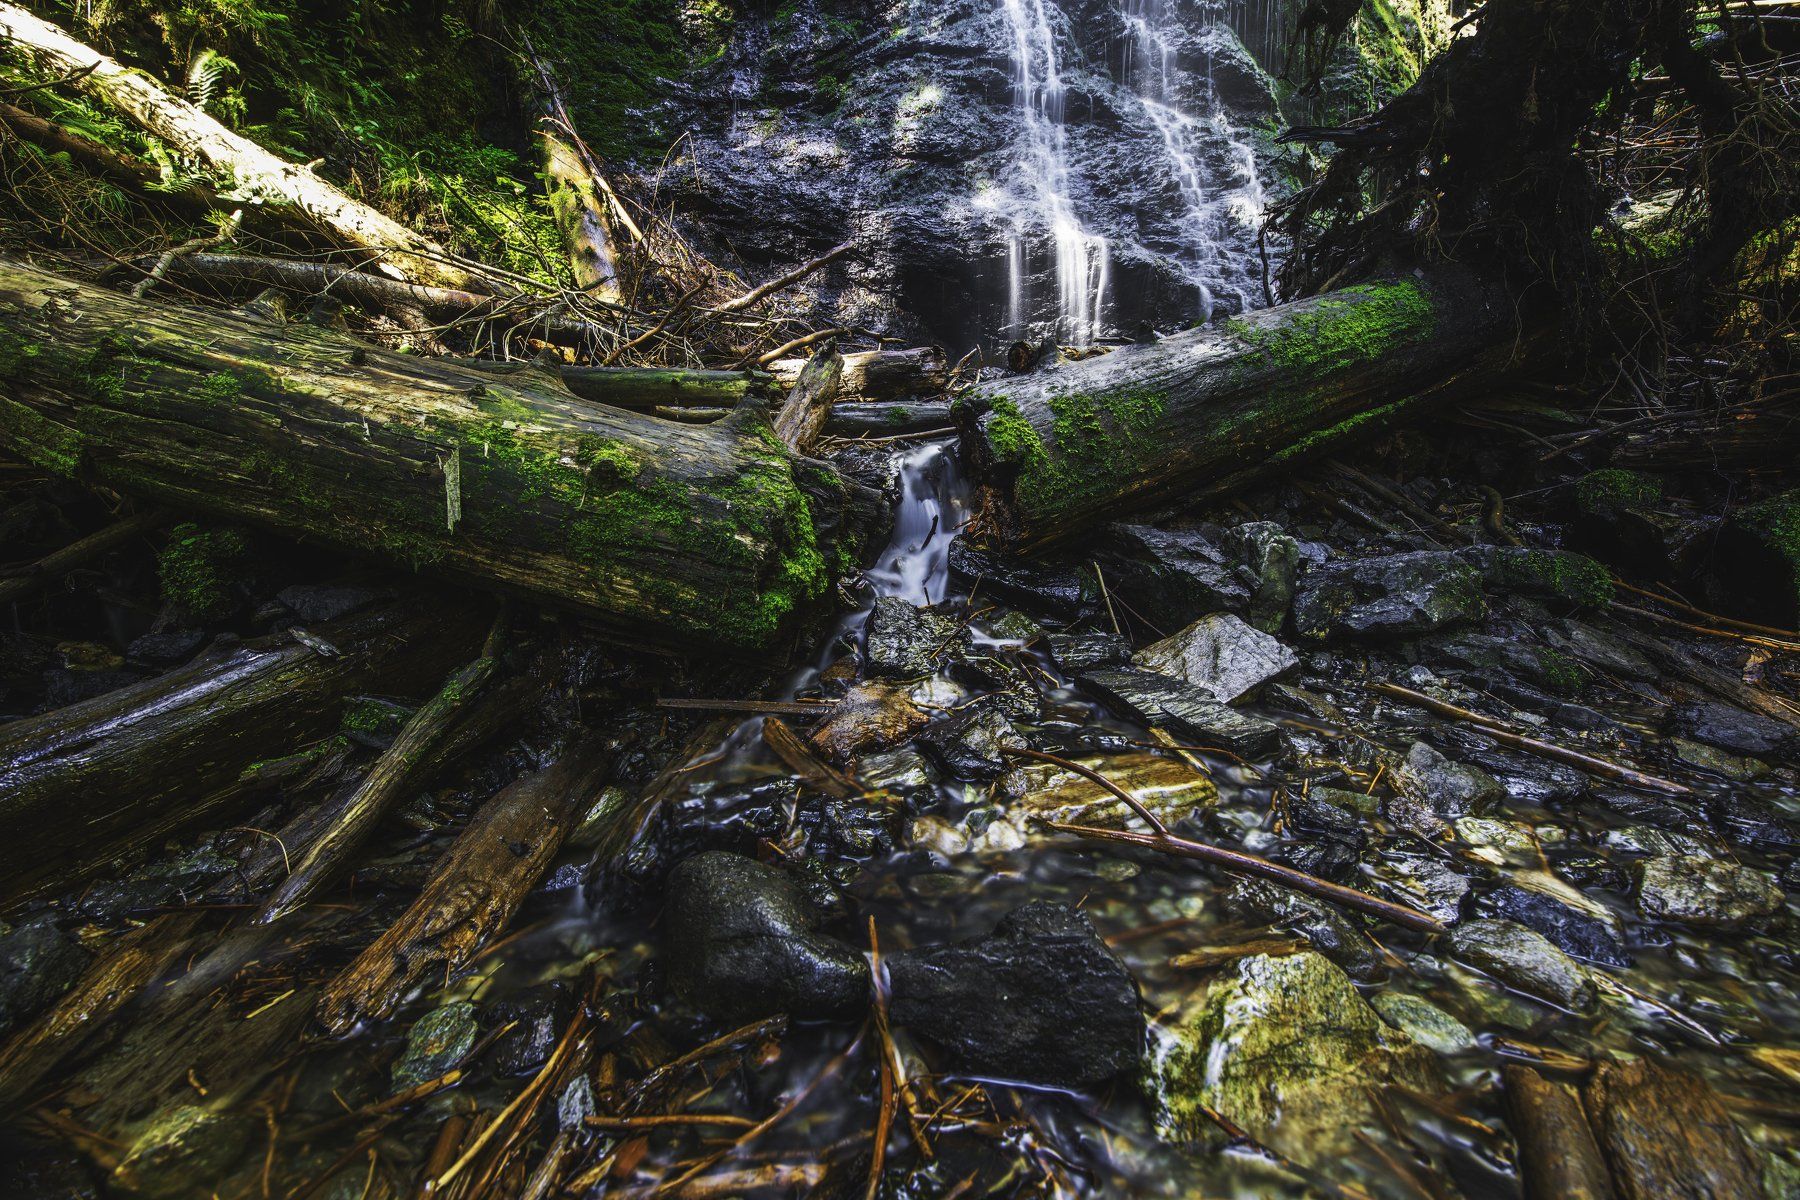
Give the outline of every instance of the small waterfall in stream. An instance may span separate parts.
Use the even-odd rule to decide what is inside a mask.
[[[1110,249],[1106,238],[1089,232],[1077,214],[1070,193],[1070,173],[1064,108],[1066,93],[1048,0],[1001,0],[1012,35],[1015,104],[1023,117],[1028,144],[1023,166],[1032,206],[1031,220],[1048,228],[1054,243],[1059,304],[1057,336],[1080,346],[1090,342],[1101,327],[1110,273]],[[1028,225],[1016,218],[1008,249],[1009,290],[1008,307],[1009,332],[1016,337],[1024,333],[1030,314]]]

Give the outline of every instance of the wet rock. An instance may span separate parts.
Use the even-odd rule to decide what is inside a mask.
[[[201,650],[208,640],[208,635],[200,629],[176,629],[157,633],[146,634],[133,640],[127,647],[126,656],[129,661],[153,667],[165,668],[185,663]]]
[[[1450,955],[1516,990],[1579,1014],[1591,1011],[1598,1000],[1595,986],[1586,971],[1541,934],[1513,921],[1484,919],[1469,921],[1454,928],[1447,938]]]
[[[1585,555],[1563,550],[1547,550],[1524,547],[1473,546],[1459,551],[1459,555],[1480,570],[1488,590],[1557,601],[1570,606],[1594,609],[1603,607],[1615,596],[1611,573],[1597,561]]]
[[[516,1077],[533,1073],[546,1062],[575,1011],[575,995],[568,985],[557,981],[537,986],[494,1004],[484,1015],[483,1024],[489,1028],[513,1027],[495,1041],[488,1057],[495,1071],[503,1076]]]
[[[890,853],[894,846],[895,814],[884,806],[868,804],[860,800],[849,801],[827,797],[807,804],[799,813],[799,825],[807,832],[809,849],[839,859],[865,859]]]
[[[949,566],[962,583],[979,586],[982,592],[1033,612],[1071,621],[1089,612],[1098,601],[1097,585],[1089,572],[1085,575],[1069,569],[1030,562],[985,551],[960,538],[953,542],[949,551]]]
[[[878,597],[868,619],[864,653],[868,672],[877,678],[910,679],[933,674],[958,644],[967,641],[968,634],[957,623],[930,610],[916,607],[895,596]]]
[[[1231,978],[1213,984],[1197,1014],[1177,1029],[1175,1045],[1157,1068],[1163,1122],[1178,1139],[1206,1137],[1214,1129],[1207,1108],[1222,1114],[1272,1150],[1306,1166],[1323,1169],[1360,1149],[1355,1132],[1382,1124],[1374,1092],[1398,1084],[1431,1094],[1442,1090],[1443,1084],[1433,1053],[1383,1021],[1339,968],[1317,953],[1276,956],[1261,955],[1241,960]]]
[[[1767,775],[1770,767],[1762,761],[1732,753],[1713,746],[1679,737],[1671,737],[1668,741],[1676,759],[1689,766],[1740,782],[1750,782]]]
[[[1298,667],[1298,657],[1282,643],[1231,614],[1215,614],[1203,617],[1181,631],[1138,652],[1131,660],[1136,667],[1185,681],[1221,703],[1231,704],[1255,694],[1262,685]]]
[[[1479,571],[1450,552],[1423,551],[1382,557],[1328,563],[1304,573],[1298,584],[1293,607],[1294,628],[1303,638],[1318,641],[1334,638],[1391,638],[1422,634],[1481,619],[1486,612]]]
[[[1252,579],[1247,618],[1254,627],[1269,633],[1278,632],[1284,623],[1294,593],[1300,554],[1298,542],[1272,522],[1249,522],[1237,527],[1232,531],[1242,559],[1247,563]]]
[[[48,914],[40,914],[10,928],[0,925],[0,1035],[16,1027],[43,1011],[78,981],[91,957],[74,936],[61,930]]]
[[[1752,848],[1764,853],[1791,855],[1800,852],[1800,825],[1769,801],[1757,796],[1730,791],[1708,797],[1705,808],[1713,827],[1735,844]]]
[[[1464,632],[1454,637],[1433,642],[1425,648],[1426,659],[1435,666],[1448,665],[1479,673],[1482,678],[1497,677],[1494,681],[1504,685],[1514,677],[1559,696],[1578,695],[1589,683],[1589,673],[1576,662],[1559,652],[1516,637],[1500,637],[1482,633]]]
[[[1390,805],[1391,809],[1397,808],[1400,817],[1413,817],[1400,822],[1413,828],[1418,817],[1431,817],[1447,822],[1466,816],[1487,814],[1505,795],[1505,788],[1487,772],[1449,759],[1424,742],[1416,742],[1409,748],[1406,760],[1393,772],[1399,805]]]
[[[1159,726],[1178,737],[1202,745],[1216,746],[1246,759],[1266,758],[1281,746],[1280,728],[1274,723],[1223,705],[1195,688],[1160,674],[1128,668],[1090,670],[1077,675],[1077,681],[1107,702],[1120,707],[1147,725]]]
[[[1085,915],[1065,905],[1034,901],[1006,915],[990,935],[972,941],[899,952],[887,957],[890,1019],[947,1050],[959,1068],[1047,1085],[1076,1087],[1096,1084],[1139,1064],[1146,1034],[1136,986],[1129,972],[1099,937]]]
[[[1006,609],[1001,611],[982,616],[976,624],[981,632],[994,639],[1029,645],[1042,640],[1046,635],[1045,629],[1028,615],[1013,609]]]
[[[1662,482],[1643,473],[1613,468],[1592,472],[1575,484],[1576,516],[1570,530],[1573,542],[1604,561],[1637,573],[1666,578],[1673,573],[1678,523],[1660,510],[1663,494]]]
[[[1054,764],[1019,760],[995,785],[995,799],[1005,804],[1004,818],[1026,835],[1034,835],[1034,823],[1044,821],[1120,827],[1133,818],[1125,805],[1109,791],[1080,775]],[[1177,759],[1140,752],[1128,752],[1097,757],[1081,757],[1072,760],[1103,774],[1166,823],[1173,824],[1218,802],[1218,789],[1212,781]]]
[[[1503,917],[1532,929],[1572,956],[1590,962],[1617,967],[1629,967],[1633,961],[1609,925],[1596,917],[1579,911],[1541,892],[1512,885],[1503,885],[1481,897],[1479,906],[1484,915]]]
[[[737,854],[713,850],[686,859],[670,874],[664,920],[664,940],[669,956],[671,984],[684,1001],[721,1020],[747,1021],[783,1012],[802,1019],[853,1015],[867,1005],[869,982],[867,963],[859,953],[816,930],[821,920],[793,880],[780,870]]]
[[[1164,628],[1178,627],[1204,614],[1246,607],[1250,598],[1249,587],[1239,576],[1234,558],[1201,530],[1161,530],[1142,525],[1117,524],[1109,528],[1102,571],[1108,587],[1125,598],[1133,608],[1151,622]]]
[[[1353,920],[1333,906],[1262,879],[1242,879],[1235,881],[1225,899],[1229,910],[1253,921],[1268,924],[1299,934],[1316,950],[1354,978],[1364,980],[1378,979],[1383,973],[1382,957],[1377,947]]]
[[[45,707],[50,709],[66,707],[139,683],[143,676],[132,670],[106,668],[98,669],[55,667],[42,673],[42,687]]]
[[[1719,532],[1707,565],[1714,591],[1727,612],[1790,630],[1800,624],[1800,488],[1736,509]]]
[[[833,762],[846,764],[863,752],[885,750],[899,745],[928,723],[930,717],[912,701],[907,686],[883,681],[869,681],[853,686],[809,739],[812,746]]]
[[[917,742],[949,775],[968,781],[986,781],[994,778],[1008,767],[1007,750],[1023,748],[1026,743],[1006,717],[990,706],[969,709],[928,726],[918,737]]]
[[[478,1009],[467,1000],[455,1000],[442,1005],[419,1018],[409,1030],[407,1044],[392,1070],[391,1091],[398,1093],[442,1076],[455,1067],[466,1057],[478,1039],[480,1026]]]
[[[868,788],[888,791],[898,796],[909,798],[926,792],[934,786],[936,776],[930,765],[921,754],[909,745],[892,751],[863,756],[858,762],[857,777]]]
[[[263,1128],[263,1122],[248,1112],[215,1112],[196,1105],[184,1105],[159,1113],[133,1143],[110,1177],[111,1189],[127,1195],[156,1200],[210,1193],[212,1184],[223,1180],[248,1149],[252,1136]]]
[[[1427,1000],[1409,993],[1389,991],[1377,994],[1369,1002],[1388,1024],[1410,1036],[1415,1041],[1440,1054],[1450,1055],[1474,1048],[1477,1044],[1475,1036],[1466,1025]]]
[[[1051,634],[1047,640],[1051,653],[1059,667],[1066,673],[1075,674],[1097,667],[1124,665],[1131,656],[1131,644],[1117,634],[1101,631],[1070,634]]]
[[[1366,844],[1367,838],[1363,815],[1353,806],[1342,801],[1339,797],[1353,797],[1357,794],[1322,787],[1309,789],[1306,793],[1288,796],[1285,807],[1288,819],[1293,828],[1304,834],[1340,843],[1358,851]]]
[[[1646,682],[1655,681],[1661,677],[1656,666],[1639,651],[1579,621],[1569,619],[1553,620],[1537,626],[1537,631],[1550,647],[1610,677]]]
[[[1390,853],[1381,855],[1376,865],[1375,879],[1379,888],[1397,900],[1412,905],[1447,923],[1453,923],[1460,919],[1462,902],[1470,890],[1470,881],[1441,858],[1425,854]]]
[[[351,586],[297,585],[285,588],[276,594],[276,599],[290,610],[299,621],[309,624],[332,621],[357,611],[380,599],[380,593],[367,588]]]
[[[98,881],[84,892],[78,904],[80,912],[91,920],[105,924],[120,922],[135,914],[158,906],[184,903],[198,898],[237,868],[235,860],[206,845],[174,857],[154,860],[122,879]]]
[[[1659,920],[1704,927],[1734,928],[1763,920],[1783,910],[1787,898],[1771,873],[1726,861],[1691,855],[1666,855],[1650,859],[1639,866],[1639,908],[1645,916]]]
[[[1620,1196],[1633,1200],[1722,1200],[1726,1197],[1762,1198],[1762,1174],[1754,1154],[1725,1103],[1704,1077],[1644,1057],[1630,1062],[1602,1062],[1595,1071],[1583,1096],[1584,1106],[1613,1166]]]
[[[1708,702],[1681,705],[1675,712],[1675,726],[1694,740],[1750,757],[1779,759],[1800,753],[1800,732],[1786,724],[1727,705]]]

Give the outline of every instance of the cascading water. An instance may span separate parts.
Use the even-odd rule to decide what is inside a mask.
[[[1078,216],[1071,196],[1065,108],[1066,92],[1048,0],[1001,0],[1011,32],[1015,104],[1023,120],[1028,144],[1023,165],[1030,207],[1016,214],[1008,248],[1009,290],[1008,327],[1015,335],[1023,332],[1030,315],[1029,276],[1029,238],[1037,227],[1047,227],[1054,245],[1059,306],[1057,335],[1077,345],[1090,343],[1102,324],[1110,273],[1110,249],[1107,239],[1089,231]]]

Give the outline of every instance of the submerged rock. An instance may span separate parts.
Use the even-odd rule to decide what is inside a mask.
[[[48,914],[41,914],[0,933],[0,1035],[42,1012],[78,981],[91,956],[72,935],[61,930]]]
[[[1137,667],[1185,681],[1219,702],[1229,704],[1248,697],[1265,684],[1298,666],[1298,657],[1285,645],[1235,616],[1221,613],[1203,617],[1183,630],[1138,652],[1131,661]]]
[[[474,1004],[464,999],[445,1003],[420,1017],[409,1030],[407,1045],[392,1069],[391,1091],[398,1093],[442,1076],[455,1067],[467,1056],[476,1043],[479,1033],[478,1010]]]
[[[1229,708],[1197,689],[1163,675],[1137,669],[1115,668],[1089,671],[1076,676],[1079,683],[1148,725],[1161,727],[1178,737],[1222,749],[1246,759],[1264,758],[1278,750],[1281,741],[1280,728],[1272,722]]]
[[[1518,991],[1580,1014],[1591,1011],[1597,1002],[1596,987],[1586,971],[1541,934],[1514,921],[1485,919],[1465,922],[1453,929],[1447,940],[1452,956]]]
[[[670,874],[664,925],[671,985],[684,1001],[720,1020],[747,1021],[783,1012],[800,1018],[826,1018],[852,1015],[868,1004],[869,972],[864,956],[838,941],[815,931],[821,919],[794,881],[778,869],[730,852],[708,851],[686,859]]]
[[[1234,882],[1225,900],[1230,911],[1301,935],[1314,948],[1351,976],[1364,981],[1380,978],[1384,969],[1380,950],[1351,918],[1333,906],[1265,880],[1244,878]]]
[[[865,751],[881,751],[897,746],[929,722],[929,716],[914,703],[906,685],[872,680],[853,686],[809,738],[811,744],[831,761],[844,765]]]
[[[224,1179],[246,1151],[253,1135],[264,1128],[261,1120],[247,1112],[216,1112],[197,1105],[185,1105],[161,1112],[136,1139],[109,1179],[112,1189],[122,1194],[156,1200],[209,1193],[211,1184]]]
[[[1405,992],[1382,992],[1372,998],[1371,1003],[1384,1020],[1416,1041],[1441,1054],[1454,1054],[1474,1048],[1477,1043],[1475,1035],[1465,1024],[1425,999]]]
[[[1323,1169],[1360,1148],[1355,1133],[1382,1123],[1373,1091],[1397,1084],[1432,1094],[1444,1086],[1433,1054],[1403,1032],[1389,1026],[1359,994],[1345,973],[1317,953],[1281,956],[1259,955],[1240,961],[1233,977],[1213,985],[1198,1013],[1176,1031],[1176,1044],[1157,1066],[1163,1123],[1180,1139],[1202,1138],[1214,1127],[1205,1110],[1219,1112],[1273,1150],[1306,1166]]]
[[[567,985],[557,981],[534,987],[494,1005],[484,1016],[483,1024],[490,1028],[513,1027],[496,1039],[491,1053],[494,1070],[503,1076],[516,1077],[533,1073],[546,1062],[575,1011],[575,995]]]
[[[988,936],[971,941],[898,952],[887,958],[890,1019],[945,1049],[961,1069],[1027,1082],[1073,1087],[1093,1085],[1138,1065],[1144,1049],[1145,1027],[1134,979],[1079,911],[1058,903],[1032,902],[1006,915]]]
[[[878,597],[868,619],[864,654],[869,674],[881,678],[911,679],[933,674],[958,643],[967,641],[968,633],[956,623],[930,610],[917,607],[895,596]]]
[[[1293,608],[1295,630],[1304,638],[1320,642],[1332,638],[1390,638],[1421,634],[1480,619],[1486,614],[1480,571],[1450,552],[1422,551],[1374,558],[1333,562],[1309,570],[1300,580]]]
[[[1771,873],[1726,861],[1692,855],[1665,855],[1649,859],[1639,867],[1639,906],[1645,917],[1695,926],[1737,927],[1767,918],[1782,910],[1787,899]]]
[[[1615,967],[1629,967],[1633,960],[1607,923],[1594,916],[1579,911],[1542,892],[1506,884],[1486,894],[1481,901],[1483,911],[1515,921],[1541,934],[1565,952],[1587,961]]]
[[[1450,822],[1463,817],[1484,815],[1506,796],[1505,789],[1496,779],[1481,769],[1453,761],[1423,742],[1415,742],[1409,749],[1406,759],[1394,772],[1398,801],[1389,806],[1397,820],[1416,831],[1419,818]]]

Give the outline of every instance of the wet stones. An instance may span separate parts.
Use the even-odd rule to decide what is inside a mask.
[[[0,1004],[0,1035],[20,1025],[52,1004],[79,979],[90,958],[74,936],[61,930],[46,913],[9,928],[0,927]]]
[[[1421,1044],[1442,1055],[1456,1054],[1473,1048],[1477,1045],[1475,1034],[1462,1022],[1427,1000],[1409,993],[1389,991],[1376,994],[1369,1002],[1387,1023],[1408,1035]]]
[[[1574,909],[1544,893],[1506,884],[1482,896],[1481,911],[1517,922],[1541,934],[1565,952],[1585,961],[1616,967],[1630,967],[1632,959],[1606,922]]]
[[[1181,625],[1202,614],[1245,607],[1250,602],[1250,588],[1240,576],[1232,556],[1199,530],[1162,530],[1142,525],[1117,524],[1110,528],[1104,574],[1109,587],[1126,597],[1136,611],[1165,628]]]
[[[1630,1062],[1601,1063],[1586,1090],[1585,1105],[1611,1166],[1621,1195],[1634,1200],[1653,1197],[1704,1200],[1715,1198],[1764,1196],[1763,1177],[1753,1153],[1720,1097],[1702,1077],[1643,1058]]]
[[[1279,641],[1231,614],[1217,613],[1199,619],[1181,631],[1138,652],[1131,661],[1137,667],[1182,680],[1219,702],[1230,704],[1253,695],[1262,685],[1298,667],[1298,657]]]
[[[744,856],[712,850],[684,860],[670,875],[664,921],[670,981],[678,997],[719,1020],[746,1021],[781,1013],[801,1018],[826,1018],[853,1015],[868,1003],[869,970],[863,955],[816,931],[821,917],[786,873]]]
[[[1463,817],[1486,815],[1506,794],[1504,787],[1484,770],[1451,760],[1424,742],[1414,742],[1405,759],[1393,772],[1397,794],[1388,803],[1388,815],[1398,823],[1425,836],[1436,836],[1444,824]]]
[[[1786,724],[1727,705],[1707,702],[1682,705],[1675,713],[1675,726],[1693,740],[1749,757],[1777,759],[1800,753],[1800,732]]]
[[[1359,1149],[1355,1131],[1381,1125],[1375,1091],[1397,1083],[1429,1094],[1443,1088],[1434,1055],[1403,1032],[1388,1025],[1360,995],[1346,974],[1318,953],[1259,955],[1240,961],[1233,976],[1211,986],[1200,1010],[1178,1029],[1176,1045],[1158,1066],[1163,1121],[1175,1136],[1188,1140],[1207,1136],[1214,1126],[1206,1110],[1216,1111],[1243,1128],[1259,1142],[1305,1166],[1324,1168]]]
[[[1573,1012],[1584,1013],[1592,1010],[1598,1001],[1595,986],[1586,971],[1541,934],[1514,921],[1486,919],[1466,922],[1454,928],[1447,938],[1450,955],[1515,990]]]
[[[1035,901],[1009,913],[988,936],[971,941],[900,952],[887,957],[890,1019],[943,1048],[961,1069],[1046,1085],[1076,1087],[1096,1084],[1137,1065],[1144,1049],[1145,1027],[1134,979],[1080,912],[1062,904]]]
[[[1771,873],[1724,861],[1692,855],[1663,855],[1646,860],[1638,870],[1638,908],[1648,918],[1702,927],[1733,928],[1766,920],[1783,909],[1787,898]]]
[[[864,752],[886,750],[897,746],[929,722],[929,716],[914,703],[905,685],[876,680],[857,684],[848,691],[809,739],[812,746],[832,762],[846,764]]]
[[[484,1025],[497,1029],[512,1026],[495,1041],[491,1054],[491,1062],[496,1072],[504,1076],[517,1077],[533,1073],[546,1062],[575,1011],[575,993],[565,984],[553,982],[534,987],[496,1004],[484,1015]]]
[[[410,1029],[406,1046],[393,1068],[391,1090],[396,1094],[441,1077],[462,1062],[473,1048],[479,1035],[478,1009],[465,999],[444,1004],[420,1017]]]
[[[1267,720],[1232,709],[1190,685],[1154,672],[1125,668],[1103,668],[1077,674],[1077,681],[1108,702],[1126,711],[1147,725],[1160,726],[1178,737],[1222,749],[1246,759],[1264,758],[1276,751],[1281,741],[1280,728]]]
[[[199,1182],[222,1180],[245,1153],[252,1137],[263,1129],[263,1122],[249,1112],[215,1111],[196,1105],[182,1105],[158,1114],[132,1144],[109,1178],[112,1191],[149,1200],[194,1196]]]
[[[1099,667],[1124,665],[1132,655],[1130,644],[1124,638],[1109,632],[1095,631],[1091,632],[1051,634],[1047,639],[1052,654],[1058,666],[1065,672],[1077,673]]]
[[[1336,638],[1393,638],[1423,634],[1482,619],[1486,611],[1480,571],[1451,552],[1423,551],[1372,558],[1328,563],[1306,572],[1299,581],[1293,607],[1294,630],[1302,637],[1316,642]]]
[[[958,644],[967,640],[967,632],[956,623],[927,609],[918,608],[897,597],[883,596],[877,599],[868,620],[864,653],[868,673],[878,678],[899,679],[918,678],[932,674]]]
[[[965,584],[978,585],[983,592],[1030,611],[1065,620],[1074,620],[1090,610],[1098,602],[1097,585],[1090,572],[1084,575],[1070,569],[1050,566],[987,552],[959,538],[952,542],[949,552],[949,567]]]

